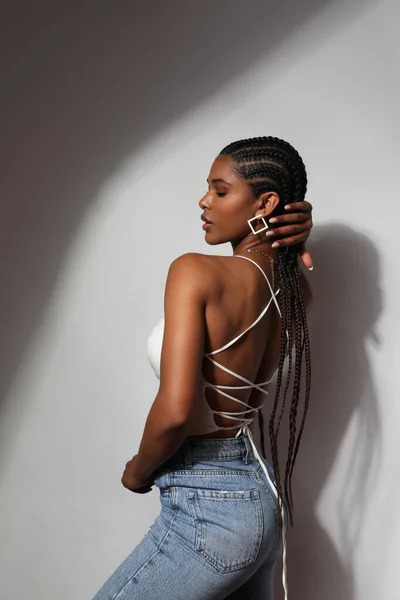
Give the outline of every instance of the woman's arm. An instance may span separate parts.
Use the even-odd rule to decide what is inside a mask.
[[[129,476],[123,477],[122,483],[131,489],[134,483],[139,487],[146,485],[151,479],[152,473],[177,451],[186,437],[188,419],[192,411],[201,380],[205,332],[205,314],[207,273],[204,269],[201,255],[189,253],[178,258],[171,265],[168,273],[165,292],[164,311],[165,322],[161,358],[160,388],[148,415],[138,452],[129,468]]]

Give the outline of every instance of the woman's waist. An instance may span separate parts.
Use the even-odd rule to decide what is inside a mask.
[[[187,425],[187,437],[198,437],[212,439],[225,439],[234,438],[246,424],[254,432],[254,423],[258,410],[262,407],[246,403],[239,399],[235,401],[213,397],[208,398],[204,392],[198,395],[194,403]],[[237,405],[240,401],[241,405]]]
[[[201,436],[193,436],[187,437],[179,449],[155,471],[155,475],[162,473],[170,473],[177,480],[182,477],[190,477],[192,474],[195,478],[210,474],[211,477],[232,473],[239,475],[245,474],[254,476],[260,473],[262,469],[259,459],[255,456],[249,437],[245,434],[237,437],[221,438],[213,438]],[[264,457],[260,458],[273,476],[272,466],[268,463]]]

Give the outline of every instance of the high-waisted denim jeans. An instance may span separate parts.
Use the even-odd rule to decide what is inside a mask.
[[[195,437],[187,438],[178,451],[155,472],[155,485],[159,488],[161,511],[144,537],[99,590],[92,600],[218,600],[228,598],[232,600],[273,600],[274,570],[282,551],[282,540],[279,532],[277,499],[259,462],[254,455],[248,437],[244,435],[236,438],[210,439]],[[272,467],[263,459],[268,471],[273,481]]]

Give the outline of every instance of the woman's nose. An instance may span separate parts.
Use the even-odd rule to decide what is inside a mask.
[[[207,207],[208,209],[210,206],[210,198],[208,193],[206,193],[200,200],[198,204],[199,206],[199,207],[203,209]]]

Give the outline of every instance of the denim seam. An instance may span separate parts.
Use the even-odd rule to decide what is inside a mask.
[[[230,475],[238,475],[243,476],[254,477],[258,473],[254,470],[250,471],[237,469],[238,470],[228,469],[222,469],[216,468],[214,469],[210,469],[182,470],[174,470],[172,475],[176,478],[176,476],[183,476],[198,475],[207,476]]]
[[[111,600],[117,600],[117,599],[131,581],[137,577],[147,564],[151,561],[153,557],[159,553],[161,548],[171,532],[172,526],[176,516],[177,512],[178,511],[174,511],[174,513],[171,517],[168,529],[165,534],[157,548],[136,572],[135,574],[131,576],[125,584]]]
[[[234,453],[224,453],[220,450],[217,454],[214,452],[200,454],[196,453],[192,455],[191,460],[187,459],[184,464],[188,466],[192,465],[194,461],[206,460],[210,460],[214,459],[219,461],[222,460],[227,461],[231,461],[241,459],[245,462],[246,454],[242,452]]]
[[[271,552],[275,549],[277,543],[280,539],[279,531],[279,527],[278,514],[275,505],[273,507],[273,511],[275,523],[275,535],[272,541],[271,542],[267,555],[270,556]],[[261,506],[263,513],[263,519],[265,519],[264,507],[263,506],[261,502]]]
[[[269,485],[265,486],[269,491],[272,498],[276,505],[277,511],[279,515],[279,505],[277,496],[272,492]],[[283,495],[282,500],[284,508],[286,519],[287,521],[288,517],[288,513],[287,502],[285,495]],[[259,479],[263,482],[265,481],[262,478],[263,471],[261,467],[256,472]]]
[[[266,483],[263,478],[258,474],[257,473],[257,478],[259,482],[262,486],[267,492],[267,498],[270,505],[274,512],[275,520],[278,525],[279,519],[279,507],[277,498],[275,496],[271,490],[269,485],[267,481]]]
[[[204,556],[196,550],[192,543],[190,543],[185,539],[179,536],[173,528],[170,532],[171,536],[177,538],[180,544],[182,544],[194,557],[198,559],[199,557],[214,574],[216,573],[216,569],[210,562],[206,560]],[[220,575],[222,574],[218,571],[217,571]]]
[[[196,498],[194,497],[203,498],[209,500],[219,501],[230,500],[250,500],[259,498],[260,492],[257,488],[255,488],[248,490],[225,490],[203,489],[189,488],[187,494],[188,498]]]

